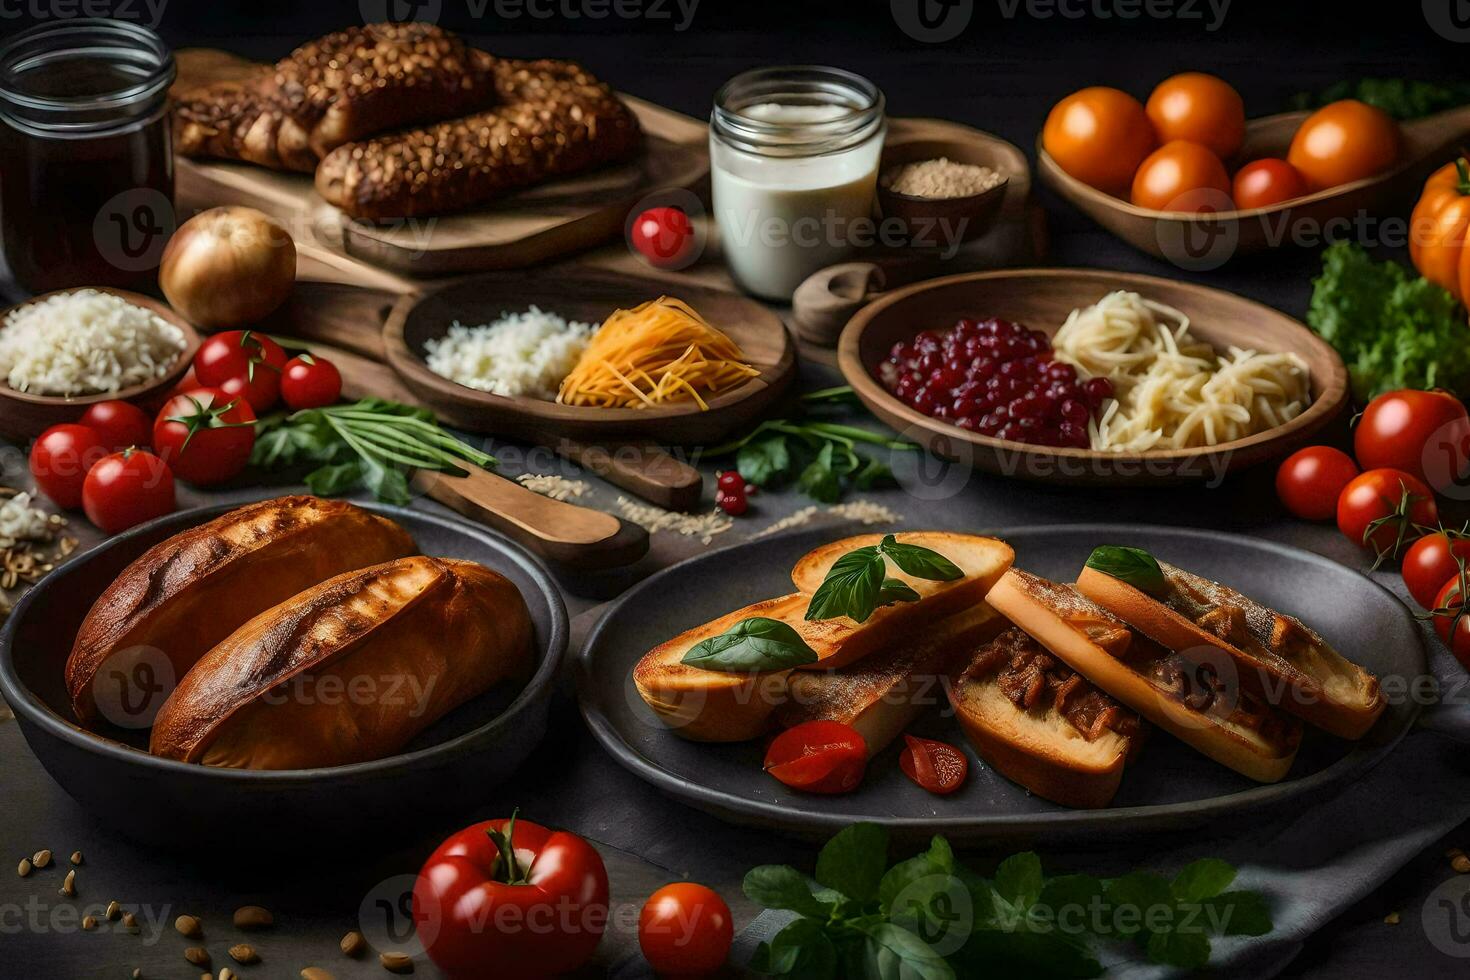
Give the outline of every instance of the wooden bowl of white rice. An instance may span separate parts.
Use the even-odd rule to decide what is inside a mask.
[[[175,385],[186,372],[201,341],[194,327],[162,302],[138,293],[101,287],[65,290],[39,295],[0,314],[0,436],[15,443],[26,443],[54,424],[76,421],[91,403],[117,399],[148,406]]]

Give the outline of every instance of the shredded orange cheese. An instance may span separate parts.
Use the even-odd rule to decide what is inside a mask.
[[[761,373],[746,362],[740,347],[681,300],[663,296],[630,310],[618,310],[606,319],[560,387],[557,401],[562,404],[610,408],[647,408],[692,398],[703,411],[709,408],[703,394],[719,394]]]

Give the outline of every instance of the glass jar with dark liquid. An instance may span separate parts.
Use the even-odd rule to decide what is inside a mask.
[[[175,76],[174,56],[158,36],[144,27],[120,21],[76,19],[32,28],[0,44],[0,217],[5,258],[14,279],[33,293],[88,285],[152,289],[164,246],[173,230],[173,167],[166,93]]]

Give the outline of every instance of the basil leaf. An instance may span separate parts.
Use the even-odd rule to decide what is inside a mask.
[[[891,922],[878,922],[862,925],[862,930],[867,936],[867,967],[864,976],[879,980],[954,980],[956,975],[953,968],[926,943],[915,934]]]
[[[1228,863],[1220,859],[1206,858],[1194,862],[1182,869],[1170,885],[1174,894],[1180,902],[1199,902],[1216,896],[1225,891],[1236,878],[1236,869]]]
[[[863,547],[847,553],[837,559],[812,597],[805,615],[807,621],[832,619],[846,616],[860,623],[866,621],[877,607],[878,599],[884,580],[885,564],[876,547]]]
[[[885,828],[871,823],[856,823],[842,830],[825,845],[819,854],[816,869],[816,879],[819,884],[835,890],[854,902],[863,903],[878,899],[880,884],[886,870],[889,835]]]
[[[1260,893],[1248,891],[1234,891],[1220,894],[1204,901],[1203,919],[1219,934],[1229,936],[1241,935],[1252,936],[1266,935],[1272,931],[1273,923],[1269,908],[1265,899]]]
[[[783,865],[766,865],[753,868],[744,878],[742,888],[747,898],[766,909],[787,910],[813,918],[826,920],[843,900],[843,896],[820,886],[792,867]]]
[[[997,868],[994,884],[995,890],[1000,896],[1023,913],[1036,904],[1042,893],[1044,879],[1040,859],[1034,852],[1024,852],[1007,858]]]
[[[378,500],[395,505],[406,506],[412,502],[406,472],[395,465],[387,464],[374,457],[363,456],[361,464],[362,482]]]
[[[362,483],[362,469],[355,461],[341,464],[322,466],[306,475],[303,480],[314,495],[328,497],[344,494]]]
[[[974,932],[961,950],[949,958],[951,962],[965,977],[1025,977],[1029,980],[1082,980],[1103,975],[1103,968],[1081,939],[1055,930],[1043,933],[1016,933],[979,929]]]
[[[803,471],[798,480],[798,486],[801,491],[819,502],[829,504],[837,502],[841,498],[842,490],[840,477],[834,465],[834,443],[826,442],[816,457]]]
[[[1128,584],[1146,593],[1157,597],[1168,593],[1168,584],[1156,559],[1146,551],[1130,547],[1105,545],[1095,548],[1085,563],[1086,567],[1094,569]]]
[[[771,486],[782,481],[790,475],[792,460],[785,435],[776,435],[748,443],[740,448],[737,454],[737,470],[745,481],[763,487]]]
[[[693,646],[682,658],[681,663],[703,669],[727,672],[754,672],[787,669],[816,662],[819,658],[792,626],[781,621],[764,617],[753,617],[738,622],[718,636],[706,639]]]
[[[1170,931],[1151,933],[1147,943],[1148,956],[1154,962],[1190,971],[1201,969],[1208,964],[1211,952],[1211,940],[1201,931]]]
[[[926,878],[932,876],[950,877],[954,870],[954,858],[952,849],[944,837],[935,835],[928,850],[895,865],[884,876],[879,887],[879,901],[891,918],[902,911],[894,906],[904,893]]]
[[[883,554],[892,560],[904,572],[917,578],[936,581],[951,581],[962,578],[964,574],[960,568],[939,553],[925,547],[897,542],[894,535],[890,534],[885,536],[878,547]]]
[[[787,925],[768,943],[759,944],[749,965],[754,972],[769,976],[800,978],[804,980],[834,980],[838,975],[838,954],[822,923],[811,918],[799,918]]]
[[[869,457],[853,477],[854,486],[860,490],[868,490],[879,485],[888,485],[896,482],[891,469],[887,464],[875,458]]]
[[[899,579],[893,578],[886,578],[881,585],[877,601],[878,606],[885,606],[897,602],[911,602],[920,600],[920,595],[906,583]]]
[[[1142,919],[1147,910],[1157,906],[1173,907],[1174,902],[1173,893],[1167,880],[1161,876],[1150,872],[1135,871],[1107,883],[1106,897],[1111,906],[1109,920],[1114,924],[1117,932],[1125,937],[1135,935],[1143,929]],[[1129,911],[1122,916],[1117,913],[1120,908],[1125,908]]]

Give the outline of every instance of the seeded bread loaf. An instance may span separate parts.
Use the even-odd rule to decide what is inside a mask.
[[[187,156],[238,159],[268,167],[309,172],[323,156],[339,145],[390,130],[455,117],[485,109],[496,101],[491,56],[466,46],[459,38],[431,24],[372,24],[346,29],[301,46],[272,68],[242,82],[223,82],[185,94],[175,102],[177,151]]]
[[[342,146],[328,155],[317,169],[316,188],[323,198],[353,217],[370,220],[444,213],[468,208],[553,177],[569,175],[628,158],[640,146],[642,135],[636,118],[606,85],[575,63],[550,60],[524,61],[496,60],[493,71],[498,102],[493,110],[410,131],[400,132]]]

